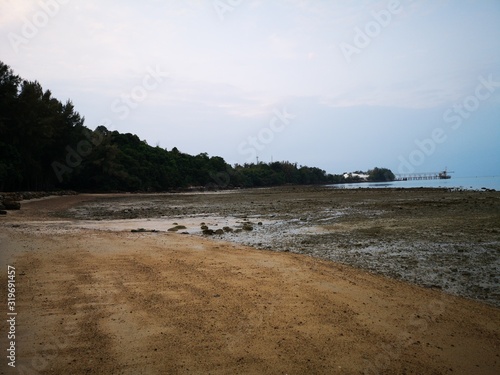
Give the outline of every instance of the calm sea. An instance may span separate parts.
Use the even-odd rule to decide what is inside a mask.
[[[492,177],[452,177],[451,179],[443,180],[424,180],[402,181],[371,183],[343,184],[329,185],[336,188],[411,188],[430,187],[434,188],[438,187],[449,188],[459,188],[471,190],[481,190],[482,188],[493,189],[500,191],[500,176],[496,176]]]

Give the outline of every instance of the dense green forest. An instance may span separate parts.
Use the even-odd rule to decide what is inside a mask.
[[[150,146],[136,135],[110,131],[101,125],[93,131],[84,125],[84,119],[75,109],[71,101],[63,103],[53,97],[49,90],[44,91],[39,83],[21,79],[4,63],[0,62],[0,191],[5,191],[71,189],[79,191],[166,191],[190,187],[212,189],[273,186],[287,184],[327,184],[360,181],[357,177],[328,174],[319,168],[302,166],[287,161],[281,162],[249,164],[231,166],[218,156],[209,157],[205,152],[195,156],[180,152],[176,147],[170,150]],[[387,168],[369,170],[370,180],[379,181],[394,179],[394,175]]]

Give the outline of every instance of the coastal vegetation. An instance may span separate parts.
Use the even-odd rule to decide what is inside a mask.
[[[174,148],[170,150],[152,146],[134,134],[112,131],[101,125],[93,130],[84,125],[85,118],[79,114],[70,100],[64,103],[53,97],[50,90],[44,90],[39,82],[25,80],[15,74],[9,66],[0,61],[0,191],[33,191],[67,189],[82,191],[167,191],[192,187],[207,189],[277,186],[288,184],[328,184],[364,181],[351,175],[330,175],[320,168],[304,166],[288,161],[264,162],[230,165],[220,156],[210,156],[206,153],[191,155]],[[394,179],[392,172],[384,168],[375,168],[367,173],[370,181],[384,181]]]

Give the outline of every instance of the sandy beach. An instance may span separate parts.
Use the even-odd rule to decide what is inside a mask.
[[[0,218],[1,294],[7,296],[7,264],[16,268],[16,369],[9,367],[5,355],[0,366],[0,374],[453,374],[496,374],[500,372],[500,311],[496,304],[498,297],[498,193],[392,190],[390,199],[382,198],[382,192],[290,188],[256,190],[215,194],[123,195],[77,195],[23,202],[21,210]],[[458,257],[470,254],[436,280],[423,276],[411,284],[402,270],[393,267],[400,275],[385,273],[384,267],[364,267],[363,254],[382,243],[407,249],[414,243],[439,242],[432,236],[447,238],[440,248],[454,248]],[[412,258],[393,251],[376,256],[379,263],[400,259],[404,267],[411,268]],[[221,236],[204,236],[199,229],[202,223],[214,229],[227,225],[233,230]],[[466,267],[480,270],[483,289],[467,280],[477,275]],[[132,222],[154,232],[133,232],[123,224]],[[253,230],[234,234],[235,228],[250,224]],[[1,337],[7,337],[8,322],[1,325]],[[320,207],[329,209],[324,216],[313,215]],[[291,234],[280,237],[272,233],[285,229]],[[179,223],[186,229],[167,231]],[[424,258],[421,269],[426,272],[428,266]],[[444,250],[445,259],[455,259]],[[4,317],[7,304],[1,303]],[[305,242],[293,245],[299,237]]]

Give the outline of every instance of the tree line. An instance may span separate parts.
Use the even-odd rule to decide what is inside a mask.
[[[330,184],[357,181],[352,178],[329,174],[319,168],[302,166],[286,161],[267,163],[254,163],[231,166],[221,157],[205,154],[189,155],[174,148],[170,150],[151,146],[134,134],[110,131],[104,125],[92,130],[84,126],[84,118],[76,111],[72,102],[63,103],[53,97],[49,90],[44,90],[38,82],[24,80],[13,73],[9,66],[0,61],[0,191],[32,191],[66,189],[81,191],[167,191],[191,187],[210,189],[275,186],[287,184]],[[392,172],[383,168],[376,168],[369,172],[374,181],[379,180],[394,179]]]

